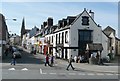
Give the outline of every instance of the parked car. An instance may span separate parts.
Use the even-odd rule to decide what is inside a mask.
[[[21,58],[22,57],[21,53],[17,50],[16,51],[15,50],[13,54],[15,54],[16,58]]]
[[[23,49],[21,48],[19,48],[18,51],[23,51]]]
[[[15,53],[16,57],[17,58],[21,58],[22,56],[20,52],[17,48],[13,47],[12,46],[13,52],[14,55]]]

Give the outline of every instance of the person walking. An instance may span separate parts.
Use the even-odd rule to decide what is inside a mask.
[[[68,65],[66,70],[69,70],[70,65],[74,71],[74,69],[75,69],[72,64],[73,61],[72,56],[71,54],[71,58],[70,56],[68,63],[69,61],[69,65]]]
[[[15,65],[16,63],[16,55],[14,53],[12,57],[11,66],[12,64]]]
[[[52,53],[51,58],[51,66],[53,66],[54,62],[54,57]]]
[[[49,55],[47,54],[45,58],[45,66],[48,64],[50,67],[49,60]]]

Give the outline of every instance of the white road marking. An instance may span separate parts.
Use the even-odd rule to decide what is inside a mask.
[[[105,75],[102,73],[96,73],[96,75]]]
[[[67,73],[58,73],[61,75],[65,75]]]
[[[54,75],[57,73],[48,73]]]
[[[93,73],[87,73],[87,75],[96,75]]]
[[[116,74],[114,75],[118,75],[120,74]]]
[[[29,69],[26,68],[24,68],[20,70],[24,71],[27,71]]]
[[[106,73],[106,75],[112,75],[114,74]]]
[[[42,71],[41,67],[40,70],[40,74],[43,74]]]
[[[7,70],[15,70],[15,68],[10,68]]]
[[[80,73],[77,75],[87,75],[84,73]]]
[[[44,74],[48,74],[46,73],[41,73]]]
[[[69,73],[69,75],[76,75],[76,73]]]

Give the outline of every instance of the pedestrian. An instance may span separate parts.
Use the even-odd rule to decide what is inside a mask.
[[[66,70],[69,70],[70,65],[74,71],[74,69],[75,69],[72,64],[73,61],[72,54],[71,57],[70,56],[68,63],[69,61],[69,65],[68,65]]]
[[[48,64],[50,67],[49,60],[49,55],[47,54],[45,58],[45,66]]]
[[[74,61],[76,64],[77,62],[77,56],[75,54]]]
[[[15,65],[16,63],[16,55],[14,53],[12,57],[11,66],[12,64]]]
[[[54,62],[54,57],[52,53],[51,57],[50,61],[51,59],[51,66],[53,66]]]
[[[34,55],[36,55],[36,49],[34,49]]]

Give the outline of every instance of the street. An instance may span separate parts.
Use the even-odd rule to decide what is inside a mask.
[[[44,65],[44,56],[39,54],[40,55],[34,55],[30,54],[25,51],[23,51],[22,54],[22,58],[16,60],[17,62],[15,66],[14,65],[10,65],[11,60],[11,56],[10,54],[6,57],[3,59],[2,68],[2,79],[118,79],[118,74],[114,73],[107,73],[97,72],[93,72],[77,68],[76,67],[74,71],[70,68],[68,72],[66,69],[67,65],[63,64],[62,64],[57,61],[53,67],[45,66]]]

